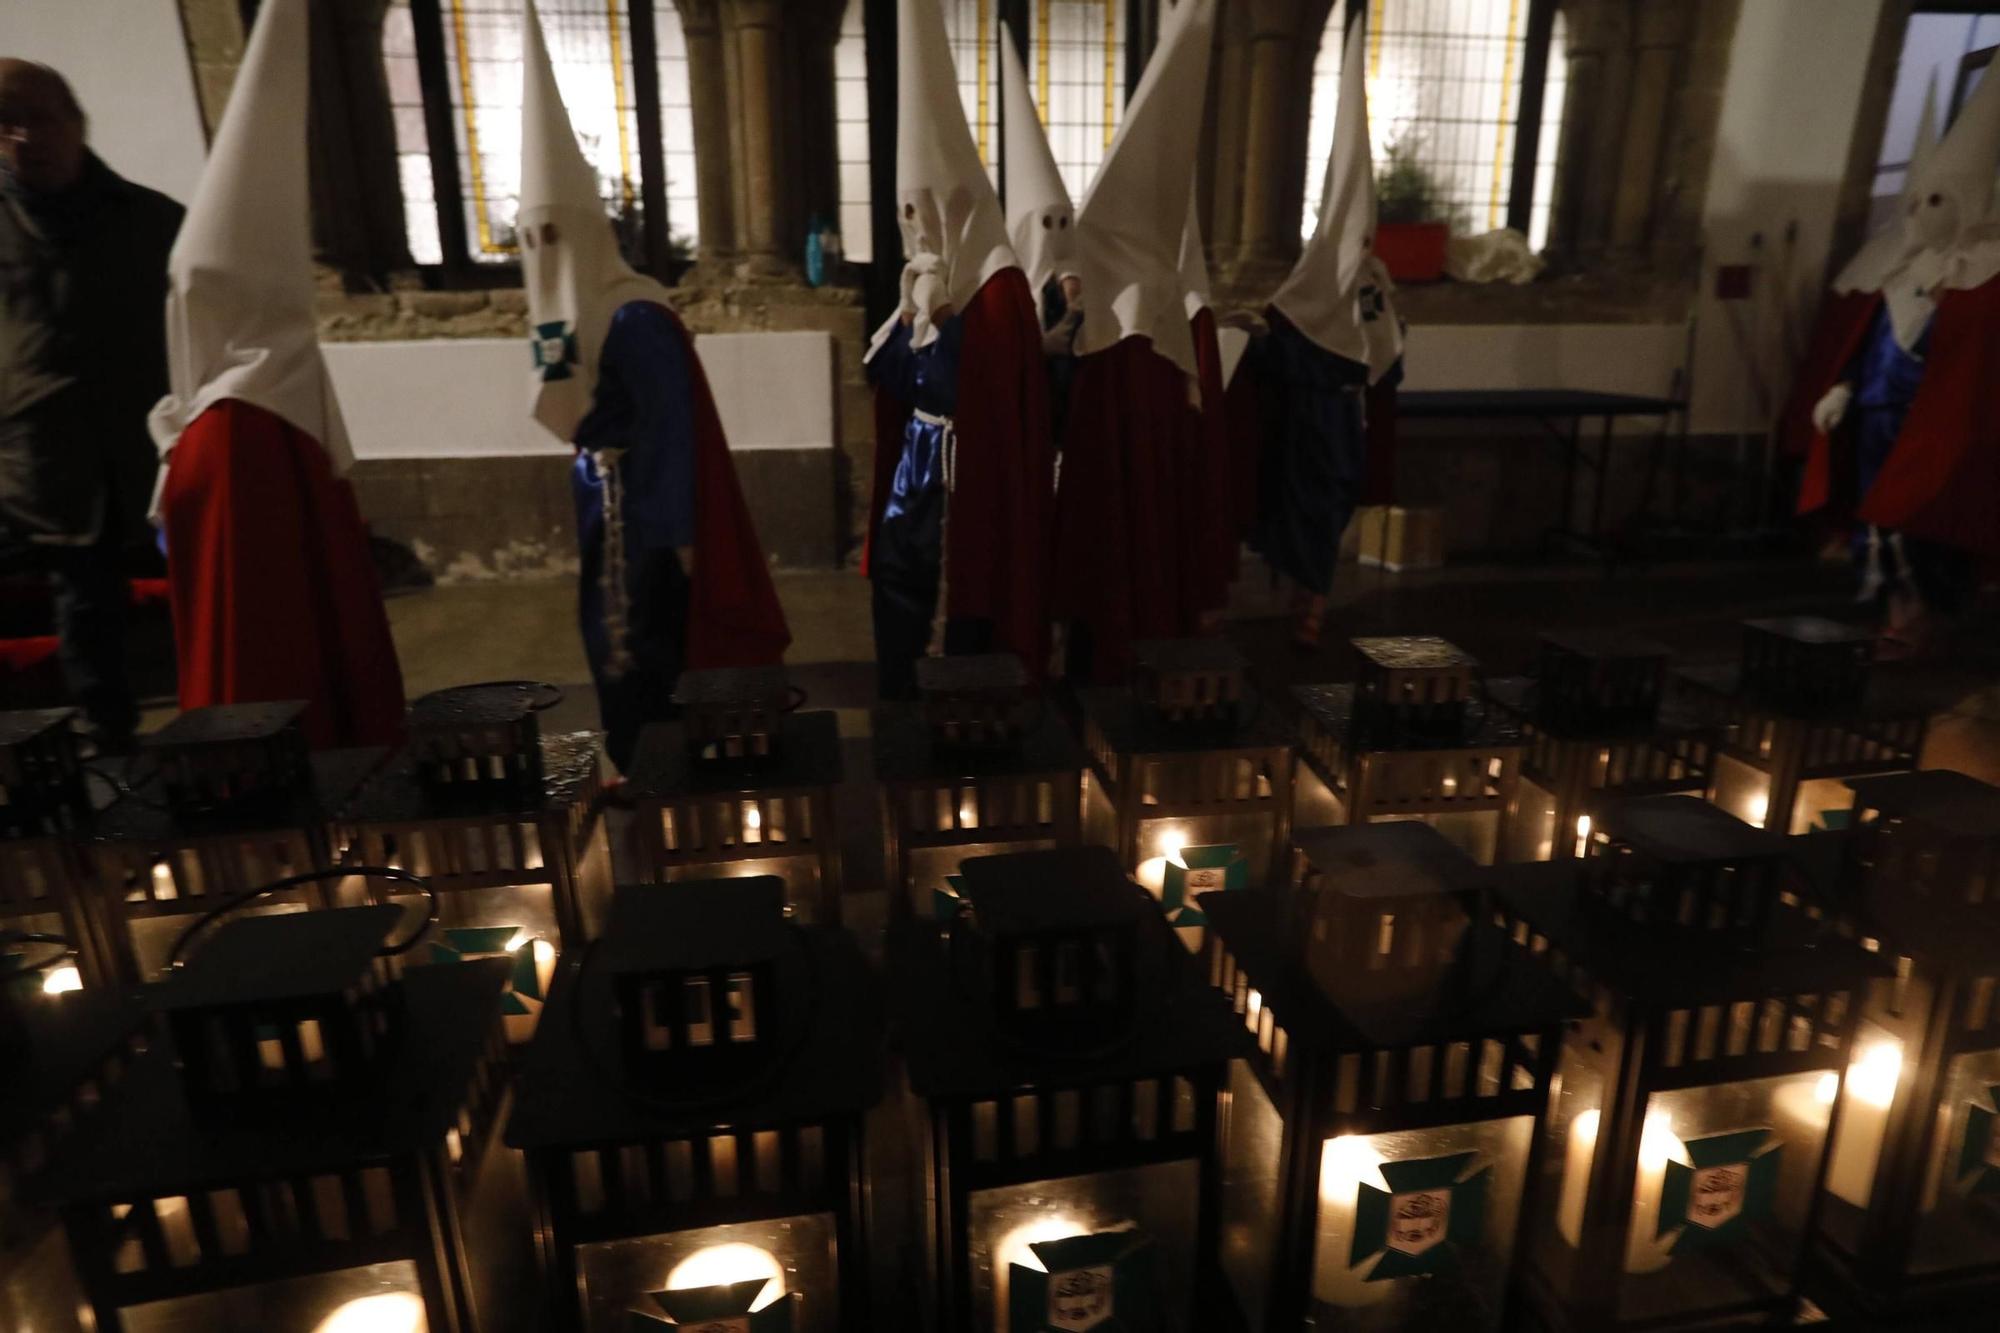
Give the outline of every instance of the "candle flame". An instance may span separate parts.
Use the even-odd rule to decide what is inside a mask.
[[[404,1292],[391,1292],[350,1300],[339,1307],[315,1329],[315,1333],[423,1333],[427,1326],[423,1302],[417,1295]]]
[[[1872,1044],[1861,1052],[1847,1070],[1847,1086],[1852,1096],[1874,1107],[1885,1108],[1893,1101],[1902,1065],[1902,1046],[1892,1039]],[[1829,1073],[1821,1081],[1834,1077]]]
[[[1385,1159],[1367,1138],[1357,1135],[1342,1135],[1327,1140],[1323,1146],[1319,1190],[1322,1202],[1352,1205],[1362,1184],[1386,1191],[1387,1185],[1379,1170]]]
[[[674,1267],[666,1278],[665,1289],[675,1291],[721,1286],[763,1278],[767,1283],[749,1309],[752,1314],[778,1301],[785,1293],[783,1269],[771,1253],[740,1241],[701,1248]]]
[[[52,995],[83,990],[83,985],[79,970],[74,964],[65,964],[52,969],[45,977],[42,984],[43,993]]]
[[[1758,828],[1764,828],[1769,812],[1769,801],[1768,792],[1752,798],[1748,805],[1747,822]]]

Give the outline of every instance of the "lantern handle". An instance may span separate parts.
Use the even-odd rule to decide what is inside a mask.
[[[184,955],[190,942],[205,929],[223,916],[256,899],[289,889],[310,884],[350,878],[374,879],[413,887],[424,895],[428,905],[424,920],[404,941],[382,947],[377,957],[392,957],[408,952],[426,936],[439,917],[438,894],[426,878],[394,867],[355,866],[309,871],[288,876],[233,896],[203,914],[181,933],[168,955],[168,970],[178,970],[186,966]]]
[[[417,698],[410,706],[414,708],[431,701],[470,691],[511,688],[531,696],[529,707],[531,712],[545,711],[563,702],[566,696],[561,687],[548,682],[525,679],[509,679],[478,682],[433,690]]]

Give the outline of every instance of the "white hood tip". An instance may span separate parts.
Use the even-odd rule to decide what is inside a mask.
[[[1001,40],[1003,152],[1006,217],[1009,239],[1038,302],[1046,283],[1074,269],[1075,237],[1074,207],[1056,165],[1024,71],[1011,39],[1003,32]]]

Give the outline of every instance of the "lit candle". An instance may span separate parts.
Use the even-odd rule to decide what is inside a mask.
[[[169,900],[177,897],[176,887],[171,867],[166,861],[159,861],[152,866],[152,894],[155,900]]]
[[[1324,1142],[1319,1182],[1320,1203],[1313,1292],[1317,1301],[1344,1308],[1357,1308],[1381,1302],[1392,1292],[1393,1282],[1369,1282],[1366,1275],[1378,1260],[1371,1258],[1359,1266],[1349,1267],[1356,1221],[1359,1187],[1364,1184],[1386,1192],[1388,1187],[1379,1169],[1385,1159],[1365,1137],[1345,1134]]]
[[[532,942],[531,949],[540,993],[544,998],[548,996],[557,955],[556,947],[546,939],[537,938]]]
[[[1624,1266],[1627,1272],[1648,1273],[1659,1271],[1670,1261],[1671,1233],[1665,1237],[1657,1236],[1666,1165],[1670,1161],[1688,1163],[1685,1145],[1671,1133],[1669,1117],[1657,1112],[1647,1118],[1641,1139]],[[1570,1128],[1558,1215],[1558,1229],[1569,1244],[1579,1248],[1591,1166],[1599,1134],[1601,1113],[1593,1108],[1577,1115]]]
[[[1169,826],[1161,832],[1157,841],[1160,854],[1141,861],[1134,878],[1157,899],[1163,899],[1166,868],[1170,862],[1182,866],[1181,855],[1186,843],[1185,833],[1178,826]]]
[[[1767,790],[1754,796],[1746,803],[1745,821],[1758,828],[1764,828],[1769,811],[1769,798]]]
[[[1833,1101],[1838,1091],[1839,1077],[1830,1072],[1814,1078],[1804,1078],[1790,1082],[1777,1089],[1772,1100],[1772,1117],[1777,1134],[1788,1155],[1793,1151],[1792,1145],[1818,1144],[1827,1126]],[[1777,1207],[1782,1217],[1800,1218],[1812,1183],[1809,1172],[1798,1170],[1780,1172]]]
[[[1046,1272],[1045,1266],[1029,1247],[1036,1244],[1091,1234],[1090,1228],[1074,1218],[1060,1215],[1044,1215],[1020,1224],[1007,1233],[993,1249],[996,1331],[1009,1329],[1011,1267],[1018,1265],[1031,1271]]]
[[[770,1252],[746,1243],[733,1242],[702,1248],[671,1269],[664,1285],[666,1290],[674,1291],[723,1286],[763,1278],[767,1283],[749,1308],[752,1314],[778,1301],[786,1293],[783,1268]]]
[[[1586,855],[1593,822],[1587,813],[1577,817],[1575,828],[1576,839],[1575,841],[1574,856],[1580,859]]]
[[[416,1294],[391,1292],[350,1300],[339,1307],[315,1329],[313,1333],[424,1333],[427,1327],[423,1302]]]
[[[1863,1049],[1847,1071],[1840,1124],[1834,1142],[1826,1178],[1827,1191],[1858,1208],[1866,1208],[1871,1200],[1874,1175],[1886,1133],[1889,1110],[1897,1089],[1902,1065],[1901,1043],[1888,1039],[1873,1043]],[[1825,1088],[1828,1106],[1831,1102],[1832,1088]],[[1833,1076],[1828,1075],[1820,1081],[1823,1087]]]
[[[79,970],[76,965],[65,963],[49,971],[43,980],[42,987],[45,994],[53,995],[68,992],[80,991],[83,987]]]
[[[762,841],[762,812],[755,802],[745,801],[743,805],[743,814],[745,833],[745,842],[750,843],[758,843]]]

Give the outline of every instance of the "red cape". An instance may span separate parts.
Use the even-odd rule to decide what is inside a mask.
[[[1193,485],[1184,489],[1181,523],[1194,549],[1188,594],[1197,611],[1221,609],[1227,602],[1229,586],[1236,577],[1241,540],[1234,511],[1235,465],[1216,324],[1212,311],[1203,307],[1190,321],[1197,358],[1201,404],[1198,413],[1199,430],[1194,437],[1197,452],[1184,462]]]
[[[1049,533],[1051,529],[1054,456],[1048,410],[1048,384],[1034,302],[1020,269],[1009,267],[991,276],[961,311],[963,326],[954,421],[956,442],[954,486],[947,518],[945,562],[947,617],[990,621],[994,649],[1018,654],[1033,678],[1042,676],[1048,656]],[[879,524],[902,447],[902,428],[909,409],[891,395],[876,392],[876,444],[869,540]]]
[[[1092,667],[1099,683],[1115,683],[1126,678],[1133,641],[1194,634],[1201,609],[1191,591],[1202,586],[1199,540],[1183,529],[1181,520],[1201,500],[1228,514],[1228,493],[1199,494],[1206,478],[1184,463],[1201,455],[1201,415],[1188,404],[1188,378],[1176,364],[1154,351],[1150,339],[1132,337],[1081,359],[1071,393],[1057,521],[1056,567],[1063,571],[1051,599],[1058,617],[1087,623],[1093,635]]]
[[[687,366],[695,441],[694,471],[696,523],[694,565],[690,591],[685,668],[690,670],[771,665],[781,662],[791,636],[770,575],[768,560],[744,500],[717,410],[692,338],[675,312],[661,305],[679,338]]]
[[[1893,449],[1857,512],[1862,519],[1883,528],[1989,558],[2000,556],[2000,414],[1994,407],[1994,386],[2000,383],[2000,278],[1974,289],[1945,291],[1939,300],[1931,325],[1926,370]]]
[[[1796,512],[1806,515],[1825,508],[1836,522],[1846,522],[1855,504],[1851,437],[1843,430],[1830,439],[1813,425],[1811,412],[1825,393],[1844,378],[1861,348],[1881,302],[1879,293],[1830,293],[1820,308],[1810,340],[1779,420],[1777,446],[1782,457],[1805,458]]]
[[[227,398],[210,407],[185,429],[170,456],[161,506],[167,537],[181,707],[295,699],[308,702],[302,725],[313,748],[397,745],[405,706],[402,677],[352,486],[333,475],[325,452],[314,439],[261,407]]]

